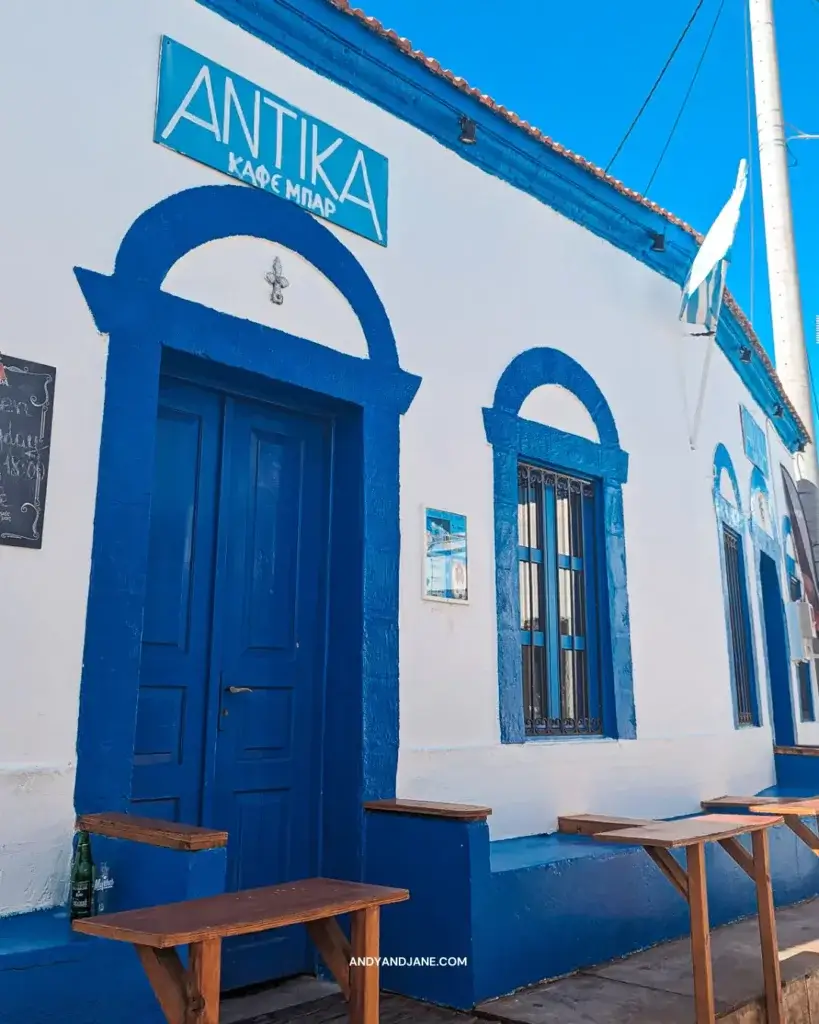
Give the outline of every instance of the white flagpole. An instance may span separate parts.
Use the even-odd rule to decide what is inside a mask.
[[[708,337],[707,345],[697,404],[694,415],[690,437],[690,443],[691,451],[695,450],[704,403],[707,384],[713,354],[716,347],[716,335],[714,331],[714,335]],[[718,324],[722,301],[721,293],[716,315],[716,321]]]
[[[761,180],[776,369],[786,393],[812,437],[814,432],[810,381],[795,249],[784,123],[773,12],[773,0],[749,0],[749,7]],[[811,444],[796,460],[797,477],[819,486],[819,470],[815,445]]]

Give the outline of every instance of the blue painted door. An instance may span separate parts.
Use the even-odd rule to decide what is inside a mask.
[[[221,459],[223,404],[217,394],[176,385],[162,387],[158,414],[140,674],[140,682],[132,783],[132,813],[195,824],[202,820],[202,781],[204,773],[205,737],[204,723],[209,709],[208,690],[212,625],[212,589],[214,576],[219,468]]]
[[[796,741],[791,682],[791,666],[788,647],[784,607],[776,564],[770,556],[760,552],[759,565],[763,610],[765,647],[771,691],[774,739],[775,745],[792,746]]]
[[[318,699],[322,664],[323,581],[326,558],[327,479],[323,424],[251,404],[230,403],[226,411],[225,450],[220,519],[220,556],[222,585],[216,592],[216,617],[220,624],[220,711],[213,786],[213,824],[230,832],[228,883],[230,889],[257,887],[316,873],[317,823],[314,795],[318,788],[320,703]],[[225,986],[247,985],[270,978],[270,963],[276,963],[280,977],[306,969],[308,954],[304,929],[299,928],[225,942],[224,972]]]
[[[133,789],[134,809],[228,830],[228,888],[249,888],[304,877],[317,872],[317,803],[322,707],[323,634],[328,524],[328,434],[324,421],[177,383],[162,387],[151,517],[151,539]],[[225,942],[223,984],[227,989],[302,972],[313,966],[303,929]]]

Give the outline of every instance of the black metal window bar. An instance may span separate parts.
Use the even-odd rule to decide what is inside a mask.
[[[739,725],[754,725],[752,689],[752,660],[747,599],[741,537],[734,531],[723,523],[723,543],[727,584],[731,650]]]
[[[520,594],[520,618],[525,731],[528,736],[549,735],[598,735],[603,733],[601,682],[598,657],[595,485],[591,482],[521,462],[518,472],[518,551]]]

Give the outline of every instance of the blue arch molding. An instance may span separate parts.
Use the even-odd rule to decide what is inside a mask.
[[[771,556],[778,568],[780,564],[780,552],[776,529],[776,523],[772,517],[773,511],[773,506],[766,478],[760,469],[754,465],[751,473],[750,488],[749,521],[751,537],[756,548]],[[771,515],[771,530],[770,534],[760,528],[754,520],[753,511],[753,503],[756,493],[761,493],[766,497],[768,510]]]
[[[520,457],[596,478],[602,482],[603,512],[600,528],[606,559],[607,614],[600,626],[604,691],[604,732],[622,739],[636,738],[622,490],[628,474],[628,455],[621,448],[613,415],[600,389],[585,369],[563,352],[549,348],[535,348],[518,355],[503,372],[496,389],[493,406],[483,410],[486,438],[493,447],[499,692],[501,739],[507,743],[521,743],[525,740],[520,649],[518,559],[518,497],[517,466]],[[599,443],[520,417],[519,412],[527,396],[538,387],[551,384],[561,386],[576,396],[587,409],[598,431]]]
[[[789,515],[784,515],[782,521],[782,550],[784,555],[786,572],[789,577],[796,576],[796,559],[787,553],[787,540],[793,536],[792,524]]]
[[[463,159],[523,191],[631,255],[656,272],[682,285],[698,247],[695,238],[666,218],[619,192],[594,174],[561,155],[489,109],[481,100],[465,93],[326,0],[216,0],[196,1],[321,75],[345,87],[430,136]],[[787,408],[761,355],[752,348],[750,363],[739,358],[752,346],[733,310],[723,303],[716,341],[756,402],[770,419],[789,452],[797,451],[810,439]],[[459,141],[461,114],[476,122],[478,145],[464,147]],[[656,234],[666,239],[663,253],[651,250]]]
[[[721,442],[716,446],[713,462],[713,494],[717,523],[717,533],[724,606],[726,637],[731,685],[732,704],[735,728],[739,728],[736,682],[731,643],[732,631],[722,526],[726,525],[740,536],[741,569],[745,591],[743,608],[750,645],[751,694],[753,725],[760,725],[757,651],[754,634],[753,618],[750,613],[750,594],[746,548],[745,516],[742,509],[741,494],[736,473],[727,447]],[[734,499],[733,506],[720,491],[722,472],[727,474],[732,488]],[[757,584],[757,594],[761,609],[761,585]],[[756,563],[759,549],[755,547],[754,552]]]
[[[129,801],[148,546],[148,526],[160,368],[163,348],[362,406],[363,443],[363,606],[362,699],[363,703],[362,798],[394,796],[398,745],[398,700],[399,418],[410,406],[421,380],[400,368],[394,336],[382,303],[361,265],[332,233],[298,206],[239,185],[198,187],[169,197],[142,214],[123,237],[112,277],[76,267],[75,272],[99,330],[110,335],[79,720],[76,803],[79,813],[126,810]],[[233,235],[248,235],[278,242],[303,256],[342,292],[359,319],[367,341],[369,359],[350,356],[287,333],[227,315],[160,291],[165,275],[179,258],[203,243]]]

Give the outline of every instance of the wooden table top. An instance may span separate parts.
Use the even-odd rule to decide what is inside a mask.
[[[292,924],[311,922],[376,906],[409,900],[408,890],[322,878],[313,878],[275,886],[247,890],[147,908],[102,915],[73,921],[74,930],[82,933],[164,949],[212,938],[255,933]]]
[[[819,813],[819,795],[806,797],[724,796],[710,800],[702,801],[701,806],[705,809],[724,807],[739,807],[747,809],[750,813],[771,813],[793,815],[810,815]]]
[[[661,821],[643,826],[599,833],[593,837],[602,842],[665,848],[679,848],[705,842],[718,841],[783,823],[780,815],[733,815],[721,814],[703,815],[675,821]]]

